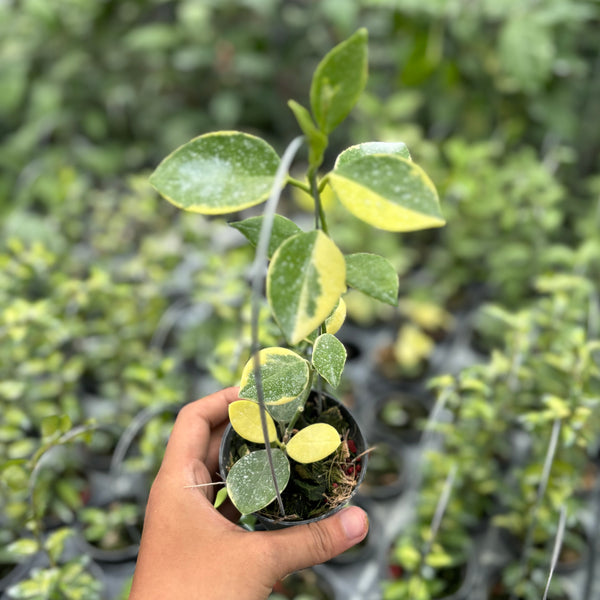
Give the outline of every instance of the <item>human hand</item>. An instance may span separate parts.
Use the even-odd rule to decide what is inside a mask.
[[[228,423],[228,405],[237,399],[238,388],[228,388],[185,406],[177,417],[160,470],[152,486],[148,501],[141,544],[129,600],[211,599],[266,600],[275,582],[291,572],[321,563],[339,554],[364,539],[368,530],[368,521],[365,513],[359,507],[349,507],[324,520],[270,532],[249,532],[237,526],[213,507],[214,486],[188,487],[218,481],[218,456],[221,437]]]

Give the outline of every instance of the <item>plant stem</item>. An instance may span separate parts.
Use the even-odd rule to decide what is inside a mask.
[[[317,178],[317,172],[316,168],[311,168],[308,173],[308,177],[310,186],[310,191],[315,203],[315,229],[321,229],[327,235],[329,235],[324,211],[322,205],[320,195],[320,191]]]
[[[292,177],[288,176],[287,181],[289,184],[302,190],[308,194],[310,195],[311,194],[311,190],[310,186],[303,182]]]
[[[269,438],[266,415],[266,410],[258,355],[260,347],[258,329],[260,305],[265,274],[265,266],[268,254],[268,249],[275,212],[280,196],[283,183],[287,176],[291,163],[303,140],[303,136],[298,136],[288,146],[285,151],[275,175],[270,195],[266,203],[252,270],[251,333],[252,339],[251,353],[253,358],[254,372],[260,414],[261,424],[267,457],[278,504],[281,515],[286,516],[275,472]]]
[[[283,444],[287,444],[288,441],[294,426],[297,420],[304,410],[304,406],[300,406],[297,410],[290,422],[288,424],[282,438],[283,440]]]

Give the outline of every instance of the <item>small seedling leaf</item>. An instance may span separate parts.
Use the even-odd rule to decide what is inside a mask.
[[[322,163],[325,150],[328,144],[327,136],[315,125],[307,109],[293,100],[289,100],[288,105],[294,114],[301,129],[305,135],[308,142],[309,150],[309,165],[312,167],[317,167]]]
[[[398,300],[399,278],[394,268],[388,260],[378,255],[366,253],[357,253],[346,256],[346,284],[364,293],[371,297],[396,307]]]
[[[216,509],[218,508],[224,503],[228,496],[228,492],[226,487],[223,487],[217,492],[214,503],[214,508]]]
[[[291,350],[278,347],[262,349],[258,354],[264,399],[267,408],[272,415],[271,408],[289,404],[304,403],[310,384],[310,371],[308,362],[303,358]],[[243,368],[241,379],[239,397],[244,399],[258,401],[254,370],[254,361],[252,357]],[[279,421],[278,416],[273,416]]]
[[[294,222],[280,215],[275,214],[268,249],[268,257],[271,258],[279,246],[288,238],[302,231]],[[263,221],[263,216],[256,216],[241,221],[229,223],[231,226],[241,232],[255,248],[257,246]]]
[[[267,276],[267,295],[272,311],[288,342],[292,345],[297,344],[323,323],[333,310],[346,289],[345,283],[346,269],[344,257],[332,240],[321,231],[313,231],[295,235],[284,242],[276,252],[270,264]]]
[[[318,372],[329,384],[335,388],[339,385],[346,359],[346,351],[344,345],[332,334],[325,333],[316,339],[313,349],[312,361],[313,365]]]
[[[255,136],[235,131],[223,131],[202,135],[181,146],[163,160],[150,177],[150,182],[163,197],[180,209],[208,215],[226,214],[256,205],[266,200],[271,190],[280,160],[274,149],[263,140]]]
[[[264,443],[263,433],[260,414],[260,406],[255,402],[247,400],[240,400],[230,404],[228,409],[230,421],[233,428],[242,438],[254,443]],[[275,424],[270,416],[266,415],[268,433],[270,442],[277,440],[277,433]]]
[[[304,463],[309,463],[316,462],[325,458],[334,452],[340,445],[340,436],[337,430],[331,425],[324,423],[315,423],[304,428],[291,438],[286,447],[286,451],[290,457],[297,462]]]
[[[310,101],[312,112],[319,127],[324,133],[328,134],[347,117],[357,101],[365,86],[367,79],[368,64],[367,53],[367,29],[361,28],[349,38],[336,46],[324,57],[317,67],[313,76],[310,92]]]
[[[232,502],[242,515],[253,513],[263,508],[272,502],[276,497],[276,492],[273,482],[266,450],[258,450],[243,457],[232,466],[227,478],[227,492]],[[278,449],[272,449],[272,455],[277,483],[280,491],[284,490],[289,480],[290,472],[290,464],[284,453]]]
[[[361,144],[355,145],[348,148],[339,155],[336,162],[337,167],[342,166],[366,155],[381,154],[397,155],[407,160],[411,160],[411,155],[406,145],[402,142],[367,142]]]
[[[335,166],[334,170],[329,173],[329,182],[342,204],[359,219],[375,227],[389,231],[412,231],[443,226],[445,222],[441,214],[437,192],[433,184],[427,175],[418,165],[398,155],[370,154]]]

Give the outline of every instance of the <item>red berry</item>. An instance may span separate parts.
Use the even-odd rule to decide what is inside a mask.
[[[403,574],[403,568],[398,565],[390,565],[389,567],[390,573],[393,578],[400,578]]]
[[[348,440],[347,444],[348,446],[349,451],[354,454],[358,451],[357,450],[355,442],[352,440]]]

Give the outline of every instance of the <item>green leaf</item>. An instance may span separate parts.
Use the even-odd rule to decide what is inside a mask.
[[[65,543],[68,538],[74,535],[74,530],[66,527],[63,527],[51,533],[45,541],[45,547],[50,557],[54,562],[58,561],[63,553],[65,547]]]
[[[325,150],[328,144],[328,137],[320,131],[314,123],[307,109],[293,100],[289,100],[288,105],[294,114],[299,125],[306,137],[309,147],[309,166],[313,167],[317,167],[322,163]]]
[[[330,184],[340,201],[350,212],[363,221],[381,229],[389,231],[412,231],[443,226],[445,222],[441,214],[437,192],[433,184],[425,172],[413,162],[399,156],[375,154],[361,157],[335,166],[334,170],[328,174]]]
[[[269,413],[274,420],[280,423],[289,423],[295,416],[298,410],[302,409],[310,392],[310,383],[309,383],[303,393],[293,401],[279,405],[267,405],[266,408]]]
[[[398,305],[399,278],[394,268],[388,260],[378,255],[366,253],[357,253],[346,256],[346,281],[347,285],[360,291],[373,298],[394,306]]]
[[[266,450],[258,450],[243,457],[233,465],[227,477],[227,492],[233,504],[242,515],[253,513],[263,508],[272,502],[277,496],[270,469]],[[284,490],[289,480],[290,472],[290,464],[284,453],[278,449],[272,449],[272,455],[277,483],[280,491]]]
[[[42,439],[46,439],[50,438],[59,432],[60,420],[58,415],[52,415],[47,417],[43,418],[41,426]]]
[[[150,178],[150,183],[170,202],[181,209],[208,215],[226,214],[256,205],[266,200],[270,192],[280,160],[273,148],[260,138],[240,132],[224,131],[202,135],[181,146],[161,162]]]
[[[29,556],[36,553],[39,549],[39,545],[37,541],[33,539],[24,538],[16,541],[8,545],[6,549],[8,554],[15,557],[24,557]]]
[[[11,490],[15,492],[27,489],[29,481],[29,476],[28,472],[25,468],[25,459],[17,459],[12,461],[8,461],[3,467],[1,473],[0,481],[8,486]]]
[[[331,385],[335,388],[339,385],[346,359],[346,351],[344,345],[332,334],[325,333],[317,338],[313,347],[312,364],[321,376]]]
[[[280,215],[275,214],[268,249],[268,257],[271,258],[279,246],[288,238],[303,231],[294,222]],[[232,222],[228,224],[242,233],[255,248],[257,246],[263,221],[263,216],[251,217],[242,221]]]
[[[286,447],[286,451],[290,457],[297,462],[304,463],[309,463],[316,462],[325,458],[334,452],[339,446],[341,442],[339,432],[332,426],[325,423],[315,423],[304,428],[291,438]]]
[[[325,56],[317,67],[313,76],[310,92],[310,101],[312,112],[319,127],[324,133],[328,134],[347,117],[366,85],[368,65],[367,56],[367,29],[361,28],[349,38],[335,47]]]
[[[302,406],[308,394],[310,386],[310,371],[308,362],[303,358],[291,350],[278,347],[262,349],[258,354],[265,404],[267,409],[274,419],[285,422],[289,421],[294,415],[299,406]],[[241,378],[239,396],[244,399],[258,401],[254,371],[254,361],[252,357],[244,367]]]
[[[226,487],[223,487],[217,492],[214,503],[214,508],[216,509],[218,508],[224,503],[228,496],[228,492]]]
[[[267,295],[271,309],[288,342],[293,345],[298,343],[324,322],[333,310],[346,288],[345,283],[346,268],[344,257],[333,241],[321,231],[312,231],[307,233],[300,233],[288,239],[279,247],[270,264],[267,276]]]
[[[230,421],[233,428],[242,438],[254,443],[264,443],[263,433],[260,414],[260,406],[255,402],[247,400],[240,400],[230,404],[228,409]],[[277,433],[275,424],[270,416],[266,415],[269,442],[277,441]]]
[[[411,155],[406,145],[402,142],[368,142],[356,145],[348,148],[339,155],[336,161],[336,167],[342,166],[364,156],[375,154],[379,154],[396,155],[407,160],[411,160]]]

